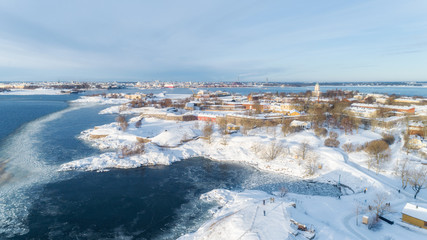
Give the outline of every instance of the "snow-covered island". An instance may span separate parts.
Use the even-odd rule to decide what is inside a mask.
[[[238,162],[248,164],[261,170],[307,180],[335,185],[342,193],[337,196],[321,196],[290,193],[284,188],[271,193],[249,190],[237,192],[221,189],[213,190],[200,196],[204,201],[215,202],[219,207],[212,210],[212,220],[201,225],[198,231],[184,235],[180,239],[313,239],[420,239],[427,236],[427,230],[416,226],[413,222],[402,221],[401,211],[408,202],[416,204],[427,203],[426,183],[427,146],[425,138],[425,104],[403,106],[399,104],[371,104],[373,96],[343,96],[339,99],[330,99],[318,96],[297,99],[292,96],[276,96],[269,94],[242,96],[232,96],[222,93],[200,92],[192,96],[160,94],[156,96],[139,95],[99,96],[85,97],[75,100],[73,104],[103,104],[110,105],[99,114],[117,114],[117,121],[83,131],[79,138],[91,145],[104,151],[101,155],[80,159],[61,165],[59,171],[107,171],[113,168],[133,168],[160,164],[167,165],[193,157],[204,157],[216,161]],[[376,97],[382,100],[385,96]]]

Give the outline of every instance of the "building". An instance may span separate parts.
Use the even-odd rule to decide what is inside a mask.
[[[345,110],[347,111],[355,115],[355,116],[367,118],[372,118],[376,116],[376,114],[377,110],[375,109],[368,108],[356,107],[350,107]]]
[[[274,113],[281,113],[285,115],[293,116],[297,116],[301,115],[301,112],[298,111],[294,108],[299,105],[293,105],[288,103],[285,103],[281,104],[273,104],[269,105],[269,110]]]
[[[427,229],[427,208],[416,205],[411,203],[407,203],[403,209],[402,212],[402,221],[422,228]]]
[[[292,127],[303,129],[307,129],[311,127],[311,123],[306,121],[293,120],[290,124],[291,128]]]
[[[321,94],[320,87],[318,83],[316,83],[314,90],[312,93],[314,97],[320,98]]]
[[[417,135],[421,137],[425,138],[426,129],[425,128],[424,124],[422,122],[418,122],[410,121],[408,127],[408,134],[411,135]]]
[[[358,103],[354,103],[350,106],[353,107],[365,108],[374,109],[378,109],[382,108],[388,111],[392,111],[401,112],[407,114],[414,114],[415,112],[415,107],[404,106],[388,105],[372,104]]]
[[[203,113],[201,114],[197,114],[197,120],[211,122],[216,122],[216,120],[218,116],[218,115],[211,114],[207,113]]]
[[[259,110],[261,113],[266,111],[270,109],[270,105],[265,103],[251,102],[243,102],[242,104],[245,108],[247,110]]]
[[[186,102],[184,109],[187,110],[203,110],[204,106],[205,105],[201,102],[188,102],[187,104]]]
[[[418,98],[402,97],[400,98],[398,98],[393,101],[397,103],[416,104],[420,103],[424,100],[420,98]]]

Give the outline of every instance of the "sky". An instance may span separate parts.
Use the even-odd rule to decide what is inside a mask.
[[[293,0],[264,1],[246,0],[241,1],[203,0],[156,1],[130,0],[81,0],[66,1],[48,0],[0,0],[0,81],[148,81],[152,80],[175,81],[265,81],[317,81],[322,82],[345,81],[427,81],[427,0],[389,0]]]

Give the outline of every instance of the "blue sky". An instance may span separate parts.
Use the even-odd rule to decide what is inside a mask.
[[[427,1],[355,0],[320,1],[316,0],[244,1],[185,1],[112,1],[105,0],[77,1],[46,1],[0,0],[0,81],[91,80],[126,80],[130,81],[145,80],[186,81],[235,81],[238,77],[242,81],[263,81],[268,77],[270,81],[427,81]]]

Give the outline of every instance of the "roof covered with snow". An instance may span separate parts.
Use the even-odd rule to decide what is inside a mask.
[[[422,207],[418,204],[416,205],[411,203],[407,203],[403,209],[401,214],[405,214],[412,217],[419,219],[423,221],[427,221],[427,208],[423,207]]]

